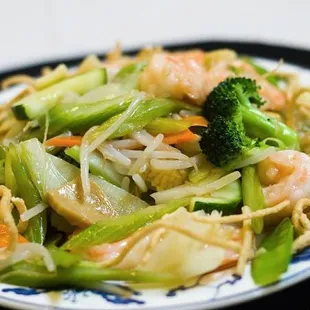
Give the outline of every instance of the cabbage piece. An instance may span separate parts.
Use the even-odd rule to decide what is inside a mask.
[[[182,277],[188,278],[200,275],[211,271],[219,267],[225,258],[226,250],[222,248],[203,244],[193,239],[176,232],[168,230],[161,239],[161,240],[153,250],[148,260],[143,264],[138,265],[136,269],[158,272],[169,272]],[[202,236],[207,235],[210,231],[211,225],[195,222],[190,217],[185,208],[181,208],[171,215],[167,215],[166,219],[169,219],[169,223],[174,224],[192,231]]]

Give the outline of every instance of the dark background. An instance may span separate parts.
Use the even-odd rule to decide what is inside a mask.
[[[291,48],[287,46],[277,46],[256,42],[235,42],[231,41],[227,42],[223,41],[207,41],[203,42],[197,42],[183,43],[166,47],[173,50],[178,49],[201,48],[206,50],[210,50],[220,48],[231,48],[242,54],[267,58],[275,60],[279,60],[281,57],[286,62],[298,65],[310,69],[310,51],[302,49]],[[310,310],[310,280],[306,280],[294,286],[281,291],[253,301],[244,303],[240,305],[224,308],[231,310],[238,310],[257,309],[266,310],[270,309],[277,310],[285,309],[300,310]],[[7,76],[18,73],[23,73],[31,75],[39,75],[41,69],[44,65],[55,66],[61,62],[70,66],[78,64],[82,60],[83,56],[72,59],[58,59],[49,63],[40,63],[34,66],[21,68],[12,70],[13,71],[0,72],[0,81]],[[129,54],[133,54],[136,51],[130,51]],[[0,308],[1,310],[6,308]]]

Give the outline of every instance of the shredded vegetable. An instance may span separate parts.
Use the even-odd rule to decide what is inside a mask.
[[[262,286],[277,282],[287,270],[293,256],[310,245],[310,87],[301,84],[298,75],[282,71],[283,60],[270,70],[262,66],[259,60],[242,57],[232,50],[224,49],[205,51],[201,49],[170,51],[160,48],[147,48],[135,55],[125,56],[118,45],[105,59],[90,54],[74,69],[63,64],[42,68],[41,76],[16,75],[1,82],[4,88],[23,83],[25,88],[0,109],[0,282],[36,288],[58,288],[64,286],[88,289],[103,289],[116,294],[124,293],[124,289],[108,281],[126,281],[133,284],[180,287],[207,274],[211,278],[230,273],[240,278],[249,276],[248,269],[256,285]]]

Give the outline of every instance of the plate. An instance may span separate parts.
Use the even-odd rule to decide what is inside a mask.
[[[186,310],[213,309],[240,303],[267,295],[293,285],[310,277],[310,249],[306,249],[294,257],[287,272],[283,275],[278,283],[262,288],[258,287],[253,283],[250,273],[250,269],[248,265],[243,279],[237,279],[225,273],[212,281],[197,281],[187,286],[177,287],[169,290],[157,289],[139,289],[130,287],[123,283],[113,283],[109,284],[106,291],[75,289],[57,290],[36,289],[0,284],[0,306],[21,309],[88,310],[111,310],[120,309],[143,310],[153,310],[157,309],[166,310],[175,309]],[[225,47],[233,48],[240,52],[254,56],[259,63],[270,69],[275,69],[279,63],[275,60],[283,56],[285,63],[280,69],[287,71],[299,73],[302,83],[310,85],[310,64],[306,62],[310,57],[310,52],[283,47],[266,45],[254,43],[226,42],[203,42],[171,46],[172,49],[198,47],[209,49]],[[12,72],[0,73],[0,79],[15,72],[20,72],[38,75],[41,64],[33,67],[17,69]],[[0,103],[4,102],[18,92],[22,85],[0,93]],[[62,62],[72,65],[76,64],[80,59],[72,59],[70,60],[58,60],[50,64],[52,65]],[[128,291],[128,297],[124,297],[114,292],[120,289]]]

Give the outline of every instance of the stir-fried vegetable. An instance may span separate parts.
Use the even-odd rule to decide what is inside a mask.
[[[9,155],[11,159],[12,166],[12,170],[15,176],[19,194],[21,198],[23,198],[28,208],[29,209],[41,203],[41,198],[39,192],[31,181],[29,176],[24,166],[23,165],[15,147],[12,144],[9,149]],[[45,238],[47,226],[46,211],[43,212],[30,219],[26,232],[23,234],[28,241],[43,244]]]
[[[254,81],[244,78],[235,78],[229,79],[219,84],[210,94],[204,107],[204,113],[210,123],[205,131],[202,132],[200,144],[202,150],[210,161],[215,165],[219,167],[224,167],[229,170],[238,168],[252,164],[246,159],[258,157],[261,161],[261,156],[267,148],[265,144],[260,142],[259,139],[264,139],[269,137],[276,138],[283,142],[289,148],[294,148],[298,147],[298,139],[296,133],[286,125],[274,119],[268,118],[252,105],[259,107],[264,104],[263,100],[258,93],[258,87]]]
[[[192,122],[188,120],[177,120],[170,118],[157,118],[150,123],[145,127],[147,131],[154,135],[156,135],[160,133],[165,134],[170,134],[177,133],[183,131],[187,129],[191,126]]]
[[[184,108],[184,105],[180,102],[175,100],[155,98],[156,99],[151,99],[141,102],[133,113],[130,118],[125,121],[118,129],[117,131],[112,134],[110,138],[117,138],[130,135],[130,134],[143,128],[155,119],[169,114],[170,113],[177,112]],[[120,115],[116,115],[104,123],[95,130],[92,135],[93,140],[108,128],[122,116]]]
[[[241,193],[241,186],[239,180],[234,182],[210,194],[209,196],[195,197],[191,199],[190,208],[191,211],[203,210],[207,213],[210,213],[215,210],[221,212],[225,215],[231,214],[235,214],[240,206],[242,200]]]
[[[255,166],[247,166],[242,169],[242,183],[243,203],[248,206],[249,206],[251,210],[255,211],[261,209],[265,207],[264,197],[259,179],[257,175]],[[252,226],[255,233],[260,234],[263,229],[263,219],[260,218],[252,220]]]
[[[13,105],[13,109],[15,116],[19,119],[34,119],[39,117],[47,113],[49,109],[59,101],[65,92],[69,92],[71,91],[83,94],[92,89],[98,86],[107,82],[107,77],[105,69],[97,69],[71,78],[53,85],[40,91],[34,93],[22,99]]]
[[[107,55],[104,61],[93,55],[75,69],[60,65],[53,70],[46,68],[38,79],[20,74],[3,82],[5,87],[22,82],[28,87],[0,109],[0,189],[0,282],[41,288],[62,286],[106,289],[105,281],[125,281],[163,286],[180,285],[194,278],[230,267],[241,277],[247,264],[251,260],[251,273],[256,285],[267,285],[279,280],[288,267],[292,254],[310,245],[309,212],[310,157],[306,153],[310,144],[307,137],[307,121],[310,117],[307,90],[299,87],[294,75],[279,72],[279,67],[269,72],[254,60],[240,57],[235,51],[225,49],[205,52],[200,50],[169,52],[158,48],[145,50],[135,56],[122,56],[119,49]]]
[[[118,218],[101,221],[93,225],[76,235],[75,235],[61,247],[68,250],[79,249],[95,245],[122,240],[140,228],[160,218],[164,215],[173,212],[179,208],[187,205],[189,201],[188,199],[180,199],[167,204],[152,206],[141,210],[130,215],[122,216],[118,217]]]
[[[292,248],[294,231],[290,219],[287,218],[282,221],[270,235],[264,239],[258,251],[257,255],[254,259],[252,263],[252,275],[255,282],[260,285],[267,285],[276,281],[278,281],[282,273],[284,273],[287,269],[292,256]]]
[[[154,273],[150,272],[133,270],[126,270],[103,268],[95,264],[88,263],[82,264],[76,264],[69,267],[71,268],[58,267],[56,272],[52,273],[47,271],[45,267],[35,264],[19,263],[4,270],[0,273],[0,281],[4,283],[23,286],[29,286],[38,288],[55,287],[63,286],[67,285],[72,286],[88,287],[86,286],[94,287],[97,283],[99,288],[100,281],[131,281],[139,283],[155,283],[165,285],[175,285],[181,280],[169,274]]]
[[[80,136],[59,136],[50,139],[46,141],[45,145],[49,146],[60,147],[69,147],[73,146],[80,145],[82,141],[82,137]]]
[[[89,128],[96,125],[100,125],[111,117],[126,110],[130,103],[135,97],[135,93],[130,93],[113,99],[97,102],[91,104],[77,103],[59,103],[50,110],[48,114],[49,121],[48,130],[48,136],[52,137],[56,135],[69,130],[75,133],[84,133]],[[41,119],[42,128],[44,128],[45,118]]]
[[[89,157],[89,162],[90,172],[94,175],[102,177],[105,180],[115,185],[120,186],[122,179],[122,178],[121,174],[117,172],[110,162],[103,157],[103,156],[98,153],[93,152]],[[78,146],[73,146],[75,147],[67,148],[65,151],[66,155],[70,156],[73,159],[78,162],[80,161],[79,154],[80,156],[80,150]]]
[[[271,74],[269,74],[268,73],[268,70],[261,66],[256,63],[252,58],[248,57],[243,57],[243,60],[250,64],[256,71],[259,75],[262,75],[267,74],[269,75],[266,78],[267,81],[275,86],[278,86],[281,81],[284,79],[275,73]]]

